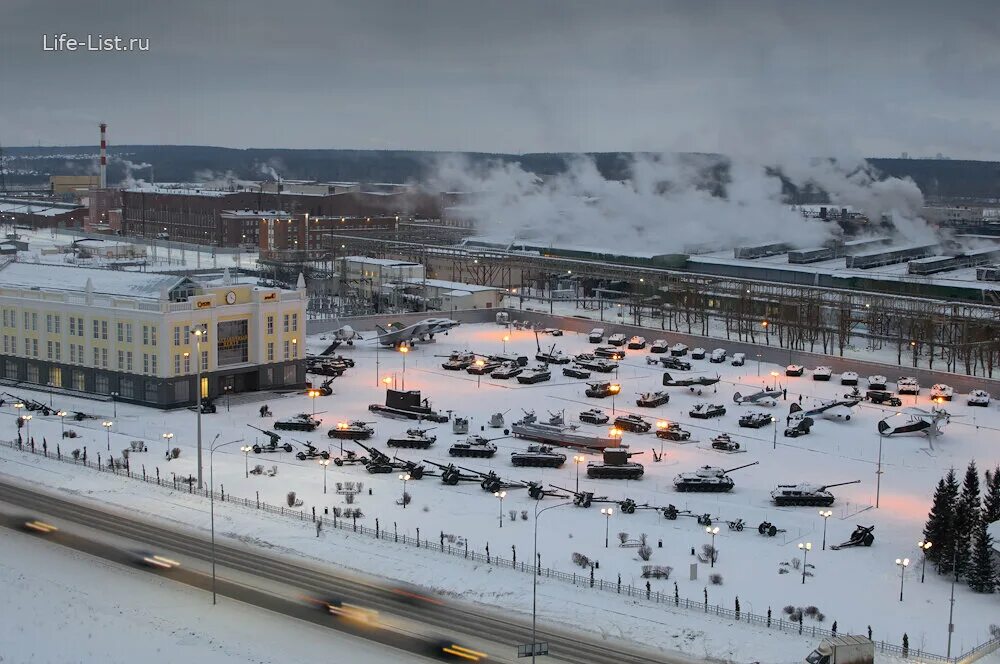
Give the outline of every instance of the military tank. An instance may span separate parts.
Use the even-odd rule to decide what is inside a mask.
[[[608,479],[640,479],[644,473],[644,466],[639,463],[630,461],[630,457],[642,452],[630,452],[621,448],[603,450],[603,458],[601,462],[592,461],[587,463],[587,476],[591,478]]]
[[[298,414],[290,417],[274,421],[273,429],[280,430],[313,431],[321,425],[321,421],[307,414]]]
[[[630,414],[617,416],[614,421],[614,426],[622,430],[639,433],[644,433],[649,432],[652,428],[652,424],[638,415]]]
[[[371,438],[374,434],[374,430],[367,422],[359,421],[339,422],[336,427],[328,431],[328,437],[337,439],[358,440],[363,440]]]
[[[610,420],[610,416],[601,410],[599,409],[588,409],[580,413],[579,416],[580,421],[591,424],[598,425],[607,424]]]
[[[612,387],[612,383],[605,381],[596,382],[588,383],[588,387],[585,391],[585,396],[592,398],[604,398],[616,393]]]
[[[544,467],[557,468],[562,466],[567,459],[566,455],[555,451],[550,445],[530,444],[524,451],[516,451],[511,453],[511,464],[518,467]]]
[[[669,422],[662,426],[658,425],[656,436],[662,439],[676,441],[683,441],[690,440],[691,436],[691,432],[683,429],[676,422]]]
[[[802,483],[794,485],[780,485],[771,492],[771,499],[776,506],[819,506],[826,507],[834,504],[835,496],[827,490],[833,487],[860,483],[860,479],[855,481],[843,482],[826,485],[816,485],[809,483]]]
[[[485,458],[490,458],[494,456],[497,451],[497,447],[491,440],[478,435],[473,435],[468,437],[464,440],[453,443],[449,448],[448,452],[450,456],[462,457]]]
[[[668,403],[670,398],[669,392],[661,391],[651,392],[642,393],[636,401],[637,406],[650,408],[659,406]]]
[[[728,473],[760,463],[755,461],[751,463],[728,469],[719,468],[706,465],[692,472],[681,473],[676,476],[674,480],[675,489],[680,492],[727,492],[732,490],[736,485]]]
[[[405,448],[428,449],[436,440],[436,436],[430,436],[426,433],[432,429],[411,428],[407,430],[405,436],[397,437],[390,437],[385,444],[389,447]]]

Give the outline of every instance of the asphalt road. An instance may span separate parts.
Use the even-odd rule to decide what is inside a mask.
[[[394,589],[317,568],[299,560],[275,555],[262,549],[244,548],[216,539],[217,594],[306,621],[349,632],[415,654],[424,654],[440,635],[472,647],[487,642],[491,661],[516,661],[516,646],[531,641],[530,622],[464,605],[433,602],[409,598]],[[212,579],[204,570],[204,562],[211,559],[211,544],[208,538],[172,530],[157,524],[80,504],[25,487],[0,481],[0,501],[22,508],[22,512],[4,514],[1,523],[8,527],[21,527],[26,516],[48,515],[54,525],[73,523],[136,543],[135,549],[177,557],[183,565],[179,568],[155,573],[210,592]],[[537,641],[549,643],[550,656],[538,658],[543,662],[565,662],[575,664],[690,664],[701,661],[678,655],[644,653],[539,624]],[[352,621],[336,619],[296,598],[305,595],[326,599],[334,598],[420,624],[420,631],[365,628]],[[119,546],[63,530],[44,536],[64,545],[123,564],[135,564],[135,555]],[[276,583],[295,592],[275,592]],[[472,642],[463,642],[461,635],[474,635]],[[257,579],[261,583],[249,583],[240,579]]]

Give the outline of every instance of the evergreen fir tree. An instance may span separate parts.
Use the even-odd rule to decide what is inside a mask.
[[[951,469],[946,476],[939,481],[924,530],[924,538],[933,545],[927,552],[928,558],[935,566],[939,573],[947,573],[951,571],[954,536],[953,524],[958,487],[954,469]]]
[[[993,593],[997,585],[997,572],[994,566],[992,547],[992,539],[987,531],[987,524],[981,520],[973,537],[972,554],[970,568],[968,573],[969,585],[973,591],[983,593]]]
[[[998,466],[991,472],[986,470],[986,482],[981,517],[986,524],[1000,520],[1000,466]]]
[[[973,536],[977,530],[980,513],[980,489],[978,471],[974,461],[970,461],[964,479],[961,493],[957,501],[954,525],[955,530],[954,538],[956,575],[965,577],[968,573],[971,554],[971,547]]]

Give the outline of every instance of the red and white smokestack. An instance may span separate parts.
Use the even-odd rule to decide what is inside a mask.
[[[106,173],[107,157],[107,148],[106,135],[107,123],[100,123],[100,158],[99,181],[99,186],[102,190],[107,187]]]

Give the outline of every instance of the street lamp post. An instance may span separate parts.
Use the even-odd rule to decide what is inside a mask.
[[[932,546],[932,542],[924,540],[920,540],[917,544],[922,553],[922,560],[921,583],[923,584],[925,579],[926,557],[926,553]]]
[[[485,366],[485,362],[482,358],[475,360],[475,365],[478,369],[477,374],[477,389],[480,387],[483,368]]]
[[[820,510],[819,514],[824,520],[824,524],[823,539],[822,550],[825,550],[826,539],[827,523],[829,517],[833,515],[831,510]]]
[[[210,445],[210,480],[209,484],[210,506],[211,544],[212,589],[213,605],[217,604],[216,585],[216,555],[215,542],[214,519],[214,484],[213,465],[214,451],[220,448],[231,444],[242,443],[243,439],[231,441],[215,446],[215,442],[219,437],[220,434],[216,434]]]
[[[614,383],[609,386],[609,391],[611,395],[612,399],[612,414],[615,414],[615,401],[616,395],[621,391],[621,385],[617,383]]]
[[[613,508],[601,508],[600,513],[606,517],[606,531],[605,544],[606,548],[609,548],[609,524],[610,518],[613,514]]]
[[[905,569],[908,567],[910,560],[907,558],[900,559],[898,557],[895,561],[896,565],[900,567],[900,592],[899,601],[902,602],[903,600],[903,587],[905,575]]]
[[[533,576],[532,611],[532,636],[531,640],[532,664],[534,664],[537,651],[536,635],[537,601],[537,580],[541,573],[538,555],[538,523],[540,515],[546,511],[572,504],[572,502],[565,502],[549,506],[539,510],[539,506],[542,501],[537,501],[534,510],[534,537],[533,562],[535,569]]]
[[[240,446],[240,450],[244,453],[245,457],[245,478],[249,478],[248,467],[248,455],[250,451],[252,451],[253,447],[249,445]]]
[[[171,442],[174,437],[174,433],[168,432],[161,435],[161,436],[165,441],[166,448],[165,451],[165,458],[168,459],[170,458],[170,448]]]
[[[61,425],[61,437],[65,439],[65,432],[64,419],[68,412],[60,410],[55,414],[60,417]]]
[[[777,430],[777,419],[775,416],[771,416],[771,420],[773,427],[773,450],[776,450]]]
[[[405,345],[401,345],[399,349],[403,359],[402,362],[402,368],[401,387],[405,392],[405,377],[406,361],[406,357],[409,351],[409,347]]]
[[[197,430],[196,434],[197,452],[197,486],[200,490],[203,486],[202,437],[202,361],[201,344],[203,336],[207,339],[207,327],[200,327],[192,331],[196,338],[196,412]]]
[[[113,421],[103,421],[102,426],[106,429],[107,439],[107,448],[110,452],[110,431],[113,425]],[[29,440],[30,438],[30,429],[29,431]]]
[[[23,416],[26,426],[26,431],[27,439],[30,443],[31,439],[30,432],[30,422],[33,418],[32,414],[27,414]],[[108,449],[110,450],[110,445]]]
[[[777,379],[779,375],[780,374],[776,371],[772,371],[771,370],[770,375],[772,378],[772,383],[771,390],[776,390],[777,386]]]
[[[716,557],[715,540],[716,535],[720,532],[720,528],[717,526],[713,527],[706,527],[706,533],[711,534],[710,568],[714,568],[714,562]]]
[[[880,484],[881,476],[883,473],[881,466],[882,458],[882,443],[883,437],[880,431],[879,436],[878,458],[876,476],[877,476],[876,493],[876,500],[875,509],[879,508],[880,492]]]
[[[572,458],[576,467],[576,493],[579,493],[579,474],[580,464],[586,460],[584,456],[580,455],[576,455]]]
[[[760,374],[761,355],[761,353],[757,353],[756,355],[757,363],[757,375],[759,378]]]
[[[505,334],[502,338],[503,344],[503,351],[505,355],[506,353],[506,342],[510,340],[510,336]]]
[[[326,494],[327,492],[327,469],[331,462],[331,459],[321,459],[317,462],[323,467],[324,474],[323,472],[323,493]]]
[[[412,478],[408,473],[404,474],[400,474],[398,477],[403,483],[403,493],[401,499],[402,505],[405,510],[407,505],[406,494],[406,486],[407,482]]]
[[[111,392],[110,394],[113,404],[113,418],[117,420],[117,398],[120,394],[117,392]]]
[[[799,542],[798,547],[803,553],[802,575],[801,582],[804,586],[805,583],[807,566],[807,560],[808,552],[811,551],[812,545],[810,542],[803,543]]]
[[[499,527],[502,528],[503,522],[503,508],[502,506],[504,497],[506,496],[506,491],[495,491],[494,496],[498,498],[499,504]]]
[[[307,391],[307,396],[311,399],[312,403],[312,416],[315,417],[316,411],[316,400],[320,393],[317,389],[311,389]]]

